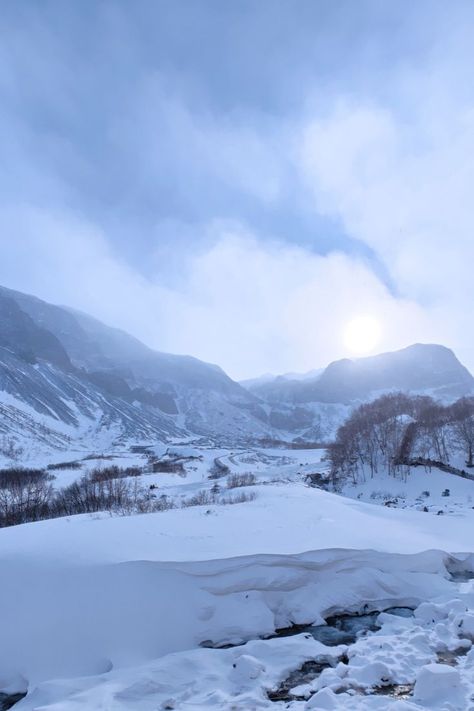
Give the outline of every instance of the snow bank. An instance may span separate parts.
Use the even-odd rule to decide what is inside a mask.
[[[379,609],[393,605],[418,604],[427,597],[448,592],[452,584],[444,576],[446,555],[436,552],[411,556],[388,556],[371,552],[324,551],[296,556],[254,556],[219,561],[173,564],[140,561],[116,564],[74,566],[67,562],[43,565],[38,561],[3,561],[0,597],[0,627],[2,634],[0,653],[0,689],[10,684],[10,679],[19,673],[32,685],[51,678],[101,673],[113,668],[139,664],[171,652],[193,648],[203,641],[239,643],[296,623],[322,622],[322,618],[335,612],[360,608],[362,600],[368,608]]]
[[[325,709],[352,711],[426,711],[431,708],[446,711],[467,711],[474,689],[474,649],[465,656],[457,656],[457,668],[437,662],[440,652],[453,651],[454,656],[463,640],[456,623],[460,607],[472,605],[474,598],[473,585],[468,593],[460,593],[454,583],[448,583],[449,591],[430,605],[447,630],[447,635],[424,614],[409,618],[401,618],[386,613],[379,616],[380,629],[350,646],[326,647],[308,634],[301,634],[290,637],[248,641],[245,645],[230,649],[193,649],[166,655],[133,668],[115,668],[100,675],[42,683],[19,704],[18,711],[67,711],[108,709],[115,711],[154,711],[167,709],[233,711],[281,708],[268,698],[268,692],[275,689],[306,662],[318,661],[328,665],[312,682],[292,688],[284,708],[294,711]],[[349,560],[340,552],[334,556],[340,573]],[[408,567],[388,558],[398,572],[409,579]],[[431,569],[437,557],[432,555],[423,562]],[[395,691],[397,683],[404,698],[397,698]],[[304,560],[293,563],[301,569]],[[455,599],[448,597],[453,593],[459,595]]]

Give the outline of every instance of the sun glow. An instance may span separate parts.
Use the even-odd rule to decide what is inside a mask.
[[[381,327],[379,321],[374,317],[370,315],[361,315],[352,319],[346,326],[344,332],[344,343],[346,347],[351,353],[359,355],[367,354],[373,351],[379,343],[381,335]]]

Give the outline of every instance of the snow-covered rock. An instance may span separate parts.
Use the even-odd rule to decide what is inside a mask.
[[[419,672],[415,683],[414,696],[414,700],[429,708],[433,708],[441,706],[447,703],[452,703],[455,709],[464,696],[461,681],[461,677],[458,670],[450,666],[443,664],[431,664],[423,667]]]
[[[308,709],[314,709],[329,710],[338,708],[338,703],[336,694],[332,690],[328,689],[321,689],[306,703],[305,708]]]
[[[356,685],[359,685],[363,687],[379,687],[387,685],[392,681],[392,674],[388,665],[380,661],[372,661],[368,662],[366,660],[365,664],[355,667],[352,664],[349,671],[351,679],[355,681]]]

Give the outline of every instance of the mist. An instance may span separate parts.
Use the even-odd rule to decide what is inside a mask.
[[[474,99],[469,74],[474,56],[470,34],[474,10],[470,3],[419,2],[412,6],[335,2],[268,3],[152,3],[28,3],[9,2],[0,21],[1,70],[0,74],[2,159],[0,174],[0,284],[87,312],[134,335],[158,350],[191,355],[221,365],[233,378],[316,368],[351,353],[343,336],[348,323],[362,314],[373,316],[381,326],[376,351],[396,349],[414,342],[440,342],[454,349],[466,366],[474,369],[474,347],[469,335],[472,300],[474,170],[468,160],[474,144]]]

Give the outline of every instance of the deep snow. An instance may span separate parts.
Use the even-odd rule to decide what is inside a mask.
[[[188,462],[186,479],[174,474],[144,474],[142,481],[159,484],[159,491],[175,499],[213,484],[206,477],[216,456],[233,471],[257,474],[256,500],[242,504],[186,508],[139,516],[79,516],[0,529],[0,563],[2,574],[0,593],[0,689],[30,692],[15,708],[42,711],[197,709],[239,709],[284,708],[283,702],[270,701],[266,695],[306,661],[321,658],[334,665],[297,692],[288,709],[436,709],[470,711],[474,658],[470,653],[474,599],[471,584],[450,580],[450,572],[474,568],[472,556],[474,512],[467,499],[472,482],[462,482],[467,504],[441,516],[412,507],[390,508],[373,499],[356,500],[305,485],[305,474],[326,469],[321,451],[231,450],[207,448],[193,452],[202,458]],[[381,615],[382,628],[347,648],[328,648],[303,634],[284,638],[258,639],[293,624],[321,624],[329,614],[384,608],[405,604],[419,609],[411,621]],[[374,692],[373,686],[388,687],[403,683],[409,689],[406,700]],[[467,655],[458,657],[451,673],[441,664],[439,654],[453,654],[460,646]],[[414,479],[407,500],[427,487],[425,481]],[[203,649],[201,643],[243,645],[229,649]],[[57,472],[56,486],[71,478],[72,472]],[[432,493],[445,483],[435,476],[430,480]],[[434,702],[429,689],[437,689]]]

